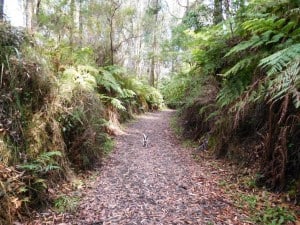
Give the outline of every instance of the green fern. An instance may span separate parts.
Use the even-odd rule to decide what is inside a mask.
[[[130,98],[128,99],[135,97],[136,95],[136,94],[133,90],[127,89],[123,89],[123,93],[122,98]]]
[[[100,99],[105,102],[110,104],[117,109],[121,110],[122,111],[126,111],[126,108],[124,106],[122,101],[116,98],[104,95],[100,95]]]
[[[223,85],[223,87],[218,94],[217,98],[217,102],[218,104],[221,108],[231,104],[232,103],[239,97],[246,88],[246,86],[243,82],[243,81],[238,79],[233,82],[234,81],[226,81]]]
[[[96,77],[97,83],[105,88],[108,93],[110,93],[114,92],[119,95],[123,95],[123,92],[120,84],[115,78],[112,73],[104,69],[100,69],[101,74],[100,75]]]
[[[261,40],[259,36],[255,35],[257,36],[253,36],[250,40],[242,42],[237,45],[230,50],[225,56],[226,57],[236,53],[241,52],[248,49],[249,48],[254,47],[252,46],[259,44]]]
[[[270,17],[272,18],[262,18],[249,20],[243,23],[242,26],[246,31],[249,31],[253,33],[254,34],[260,34],[268,31],[280,29],[284,24],[286,20],[283,18],[279,19],[278,17],[274,16]]]
[[[254,35],[250,40],[242,42],[237,45],[230,50],[225,56],[226,57],[231,55],[237,53],[244,51],[248,49],[253,49],[268,45],[273,44],[279,43],[285,36],[284,34],[276,31],[271,30],[267,30],[269,31],[266,31],[260,35]]]
[[[125,108],[120,100],[116,98],[111,98],[111,101],[110,101],[113,106],[118,109],[124,111],[126,111],[126,108]]]
[[[300,55],[300,44],[294,44],[282,50],[278,51],[271,55],[265,58],[260,61],[259,66],[263,67],[264,68],[268,68],[268,70],[267,74],[270,75],[280,72],[285,69],[288,65],[290,63],[299,59]]]
[[[298,91],[300,87],[300,57],[296,62],[289,64],[289,66],[283,71],[277,75],[274,79],[270,81],[268,90],[269,92],[268,96],[272,102],[280,100],[286,96],[287,95],[291,95],[293,99],[294,106],[299,109],[300,105],[300,92]]]
[[[237,73],[243,69],[248,68],[254,63],[252,62],[256,62],[256,60],[257,56],[255,55],[253,56],[247,57],[241,60],[237,63],[224,74],[224,77],[226,77],[230,75],[234,75],[239,74]]]
[[[29,163],[25,163],[25,164],[19,166],[19,168],[36,173],[46,173],[52,170],[59,170],[60,168],[56,162],[55,161],[54,157],[62,157],[62,153],[59,151],[53,151],[49,152],[45,152],[41,154],[33,161]]]

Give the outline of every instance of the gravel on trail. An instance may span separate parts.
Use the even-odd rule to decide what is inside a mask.
[[[191,149],[183,147],[170,128],[170,119],[176,111],[165,110],[160,112],[143,114],[134,121],[127,124],[122,134],[117,135],[115,139],[116,143],[115,149],[105,161],[98,176],[84,191],[78,208],[74,214],[63,217],[59,216],[53,217],[52,224],[97,225],[159,225],[202,224],[200,225],[219,224],[251,224],[246,221],[246,216],[239,212],[218,184],[218,180],[222,174],[222,170],[210,167],[205,160],[198,162],[193,158]],[[143,148],[143,133],[149,137],[148,146]]]

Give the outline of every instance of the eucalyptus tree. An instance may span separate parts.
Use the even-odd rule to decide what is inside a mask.
[[[163,34],[162,30],[163,20],[164,20],[162,8],[162,1],[160,0],[150,0],[148,3],[144,18],[144,23],[145,31],[144,29],[145,40],[145,47],[147,48],[148,54],[148,58],[149,84],[152,86],[156,85],[155,84],[156,77],[157,79],[159,66],[158,67],[159,60],[158,56],[159,42],[158,38],[162,39],[165,34]]]
[[[220,23],[223,19],[223,0],[214,0],[214,24],[216,24]]]
[[[170,22],[178,23],[166,12],[166,0],[115,0],[111,1],[105,0],[26,0],[26,14],[28,30],[40,32],[46,41],[52,40],[58,47],[55,51],[66,49],[70,49],[71,53],[81,48],[89,48],[94,56],[97,65],[101,66],[117,64],[127,66],[141,77],[146,75],[149,76],[150,83],[154,85],[156,79],[158,79],[159,71],[162,66],[160,53],[163,40],[169,38],[171,31],[167,28]],[[193,5],[193,0],[185,0],[174,6],[185,10]]]
[[[3,20],[4,16],[4,0],[0,0],[0,21]]]
[[[85,34],[83,34],[85,43],[91,45],[96,51],[96,60],[99,65],[111,65],[120,63],[120,52],[123,48],[135,35],[132,31],[132,20],[135,15],[135,11],[133,7],[129,5],[124,1],[119,0],[109,1],[101,1],[93,0],[88,3],[86,13],[82,14],[83,19],[83,24],[81,29],[84,29]]]
[[[150,3],[148,7],[148,13],[153,23],[154,27],[152,27],[152,32],[151,30],[152,35],[152,39],[151,48],[152,46],[151,58],[150,73],[149,82],[151,86],[154,86],[155,78],[155,66],[157,50],[157,38],[158,34],[157,30],[158,26],[158,16],[161,9],[161,1],[157,0],[152,0],[154,1],[150,1]]]

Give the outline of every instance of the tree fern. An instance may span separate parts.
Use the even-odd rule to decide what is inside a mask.
[[[122,101],[116,98],[108,96],[101,94],[100,97],[101,100],[112,105],[113,107],[122,111],[126,111],[126,108],[124,106]]]
[[[287,95],[291,95],[293,99],[294,106],[299,109],[300,105],[300,94],[299,90],[300,86],[300,58],[298,58],[298,60],[294,62],[289,64],[289,65],[285,70],[278,74],[275,78],[270,81],[268,89],[269,93],[268,95],[270,99],[270,101],[276,101],[280,100],[286,96]]]
[[[265,58],[260,61],[259,66],[261,66],[264,68],[268,68],[268,75],[271,75],[280,72],[286,68],[290,62],[298,60],[300,56],[300,44],[294,44],[282,50],[278,51],[271,55]]]
[[[122,98],[134,98],[132,97],[136,96],[136,94],[133,90],[127,89],[123,89],[123,93]]]
[[[100,76],[97,76],[97,82],[98,84],[103,86],[106,90],[106,91],[110,93],[113,92],[117,93],[119,95],[123,95],[123,92],[119,82],[117,82],[117,81],[114,76],[113,76],[111,72],[107,71],[108,70],[100,69],[101,73]]]
[[[266,31],[275,30],[282,27],[285,22],[285,19],[279,19],[278,17],[274,16],[270,18],[262,18],[249,20],[243,23],[242,26],[245,30],[250,32],[254,34],[258,34],[266,32]]]
[[[234,75],[239,74],[237,73],[243,69],[250,67],[250,65],[254,63],[256,58],[255,54],[254,56],[247,57],[241,60],[228,70],[224,75],[226,77],[230,75]]]
[[[254,46],[255,45],[257,45],[260,41],[261,43],[261,40],[259,36],[256,35],[254,36],[249,40],[248,41],[244,41],[233,47],[225,56],[226,57],[231,55],[245,50]]]
[[[234,79],[234,81],[229,80],[231,81],[226,80],[223,85],[223,87],[219,92],[217,98],[217,102],[220,107],[224,107],[229,105],[235,101],[243,92],[246,88],[247,87],[247,83],[246,80],[238,79]]]
[[[230,50],[225,56],[227,57],[228,56],[236,53],[241,52],[248,49],[252,49],[268,45],[273,44],[279,43],[285,36],[286,35],[280,32],[271,30],[268,30],[263,33],[259,35],[256,35],[252,36],[250,40],[241,42]]]
[[[272,35],[272,39],[271,37],[270,40],[266,42],[267,46],[269,44],[278,43],[284,36],[284,34],[283,33],[279,33],[277,34],[273,36]]]
[[[118,66],[108,66],[104,68],[105,70],[110,72],[113,76],[120,75],[124,74],[126,72],[125,68]]]
[[[126,108],[125,108],[120,100],[116,98],[111,98],[110,101],[113,106],[118,109],[124,111],[126,111]]]

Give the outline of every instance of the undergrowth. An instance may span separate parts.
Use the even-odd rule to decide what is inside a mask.
[[[199,163],[207,163],[216,170],[220,169],[225,172],[222,177],[218,180],[218,184],[222,189],[227,197],[231,199],[232,203],[245,215],[248,216],[244,219],[252,224],[262,225],[293,224],[297,219],[297,207],[294,205],[284,203],[285,193],[275,193],[267,190],[266,188],[262,189],[257,186],[256,182],[258,174],[253,174],[250,169],[239,166],[227,160],[226,161],[222,160],[219,162],[213,161],[214,165],[202,158],[199,158]]]
[[[174,31],[174,38],[190,39],[182,44],[174,41],[170,43],[171,47],[182,50],[180,57],[183,53],[188,59],[173,73],[172,78],[166,82],[161,88],[167,103],[172,107],[177,107],[180,113],[179,120],[182,127],[183,136],[198,141],[202,138],[208,136],[210,149],[217,157],[226,157],[235,162],[249,168],[253,167],[257,168],[260,175],[256,179],[256,184],[261,187],[265,187],[273,191],[283,191],[290,192],[292,196],[289,201],[299,204],[300,200],[299,176],[300,172],[299,111],[299,76],[299,30],[300,25],[298,17],[300,4],[296,1],[281,0],[274,2],[270,1],[254,0],[240,8],[236,12],[231,18],[219,24],[207,24],[196,29],[183,21]]]
[[[270,200],[267,193],[264,197],[257,194],[243,193],[236,196],[236,205],[244,211],[247,212],[250,220],[252,222],[259,225],[279,225],[286,224],[289,222],[296,222],[296,216],[292,210],[286,207],[278,205],[269,201]]]
[[[75,197],[71,197],[66,195],[61,195],[54,200],[54,204],[55,210],[56,211],[60,213],[62,213],[69,212],[69,213],[73,212],[77,209],[79,202],[79,198]]]
[[[93,60],[92,52],[84,48],[71,50],[66,43],[46,40],[38,36],[34,38],[8,24],[0,23],[0,159],[0,224],[12,224],[15,217],[21,214],[26,215],[32,208],[37,206],[41,208],[49,204],[49,191],[60,182],[72,179],[76,173],[91,169],[97,165],[101,165],[101,160],[113,149],[113,143],[111,135],[117,134],[120,129],[120,123],[132,117],[133,113],[140,113],[150,110],[159,110],[163,105],[163,98],[157,90],[138,80],[133,75],[128,75],[126,70],[118,66],[99,67]],[[71,199],[66,196],[61,196],[54,202],[59,211],[75,209],[77,199]]]

